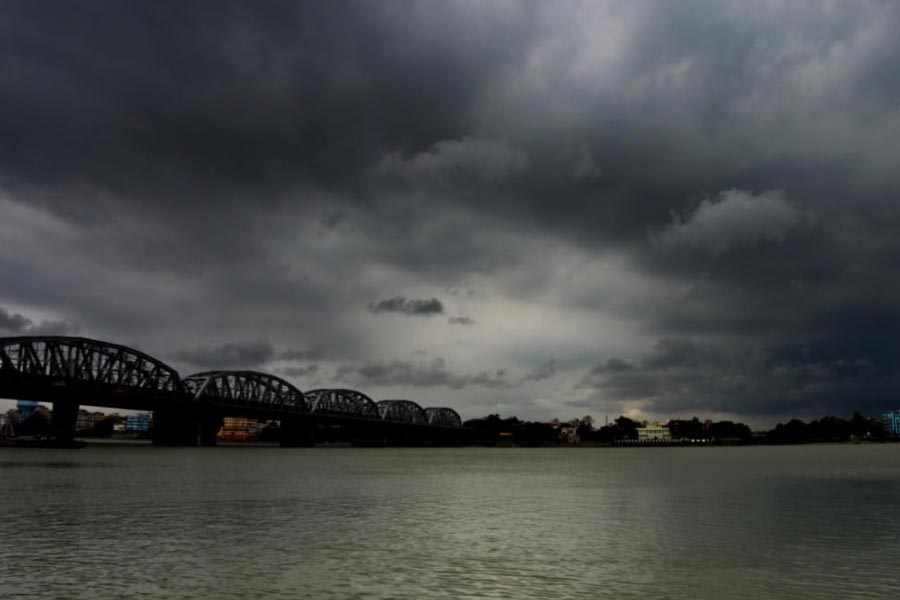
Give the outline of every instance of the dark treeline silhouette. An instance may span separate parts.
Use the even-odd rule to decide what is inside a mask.
[[[669,420],[668,426],[672,438],[678,440],[704,440],[720,442],[728,441],[749,442],[752,438],[752,432],[746,424],[729,421],[722,421],[718,422],[702,421],[695,417],[690,420]],[[642,424],[626,417],[620,416],[608,425],[592,431],[586,428],[579,428],[579,436],[582,441],[593,442],[612,442],[618,440],[638,440],[637,430]]]
[[[515,417],[501,419],[498,414],[491,414],[484,418],[474,419],[465,422],[464,426],[469,428],[473,431],[475,442],[486,445],[495,445],[499,443],[508,443],[523,446],[539,446],[558,443],[559,437],[558,427],[546,423],[521,421]]]
[[[506,444],[525,446],[536,446],[581,443],[611,444],[617,441],[638,440],[638,429],[643,424],[622,415],[612,422],[596,429],[590,417],[563,422],[550,423],[523,421],[515,417],[503,418],[494,413],[486,417],[465,421],[464,426],[473,430],[476,442],[487,445]],[[752,438],[751,429],[744,424],[725,421],[713,423],[708,421],[704,422],[695,417],[691,420],[673,420],[668,423],[673,438],[718,441],[749,442]]]
[[[816,442],[837,442],[851,440],[869,440],[878,441],[886,439],[884,424],[881,421],[863,416],[859,412],[855,412],[849,420],[831,416],[826,417],[807,423],[794,418],[785,424],[780,423],[766,435],[767,441],[776,444],[807,443]]]
[[[732,443],[791,444],[856,441],[884,441],[890,439],[882,422],[856,412],[848,419],[828,416],[806,423],[797,419],[778,424],[770,431],[753,433],[747,425],[730,421],[702,421],[696,417],[689,420],[672,419],[667,424],[673,441],[700,441],[710,443]],[[511,445],[531,447],[554,445],[588,444],[611,444],[638,439],[638,429],[643,423],[621,416],[600,428],[595,428],[591,416],[564,422],[541,422],[523,421],[516,417],[502,418],[497,414],[491,414],[486,417],[468,420],[463,424],[473,432],[472,442],[483,445]],[[34,412],[25,420],[13,426],[17,436],[46,436],[51,428],[47,413]],[[111,416],[96,423],[91,431],[78,433],[83,437],[111,437],[118,416]],[[258,440],[262,442],[273,442],[279,440],[279,428],[277,422],[269,422],[260,432]]]
[[[788,444],[855,441],[882,441],[887,439],[883,425],[880,420],[862,416],[857,412],[849,419],[829,416],[807,423],[794,419],[785,424],[780,423],[770,431],[753,433],[747,424],[727,420],[714,422],[695,417],[689,420],[673,419],[667,423],[673,442],[701,442],[713,444]],[[474,442],[487,445],[541,446],[580,443],[605,445],[638,440],[638,430],[643,424],[622,415],[603,427],[595,428],[590,417],[563,422],[548,423],[523,421],[515,417],[501,418],[497,413],[485,417],[467,421],[463,424],[474,432]]]

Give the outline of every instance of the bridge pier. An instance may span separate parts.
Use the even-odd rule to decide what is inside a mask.
[[[280,434],[280,446],[285,447],[312,446],[316,444],[316,422],[314,418],[306,417],[291,417],[281,421]]]
[[[212,414],[206,414],[201,416],[199,425],[200,431],[200,446],[216,446],[218,434],[224,423],[224,419],[220,415]]]
[[[197,446],[200,430],[200,425],[197,418],[187,410],[159,409],[154,412],[154,418],[152,442],[154,445],[177,446]]]
[[[78,402],[61,400],[57,400],[52,403],[53,408],[50,426],[50,433],[55,442],[62,445],[74,443],[78,411],[80,406]]]

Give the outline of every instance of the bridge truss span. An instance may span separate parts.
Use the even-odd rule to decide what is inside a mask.
[[[52,403],[52,416],[48,431],[57,444],[74,443],[80,406],[94,406],[153,412],[153,443],[172,445],[214,445],[226,417],[279,421],[279,431],[284,445],[302,445],[322,441],[400,444],[457,443],[470,438],[457,412],[448,408],[424,408],[410,400],[375,401],[362,392],[350,389],[317,389],[306,393],[278,376],[250,370],[220,370],[197,373],[183,378],[171,367],[156,358],[127,346],[81,337],[59,336],[0,337],[0,398],[27,400]]]
[[[166,364],[142,352],[128,347],[86,338],[57,336],[31,336],[23,337],[0,338],[0,376],[5,380],[31,381],[54,386],[76,386],[91,391],[114,391],[135,390],[165,395],[180,394],[182,390],[182,382],[177,372]]]
[[[392,399],[390,400],[383,400],[378,402],[378,407],[380,415],[383,421],[402,423],[412,425],[425,425],[429,424],[427,415],[420,405],[410,400]]]
[[[377,405],[371,398],[360,392],[348,389],[316,389],[307,393],[309,400],[311,412],[316,415],[335,416],[378,420],[380,417]]]
[[[309,412],[309,405],[303,393],[290,383],[274,375],[252,371],[212,371],[194,374],[184,378],[184,387],[194,402],[204,402],[219,406],[249,409],[267,409],[279,412],[300,413]]]
[[[430,407],[425,410],[429,425],[442,427],[455,428],[462,428],[462,420],[459,414],[451,408],[441,407]]]

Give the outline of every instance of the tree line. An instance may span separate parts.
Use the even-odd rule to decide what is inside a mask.
[[[764,444],[788,444],[849,441],[853,440],[884,441],[891,439],[880,420],[862,416],[856,411],[849,419],[829,416],[807,423],[797,419],[777,424],[772,430],[754,433],[747,424],[726,420],[714,422],[695,417],[689,420],[673,419],[667,424],[673,440],[697,440],[711,443]],[[516,417],[502,418],[497,414],[491,414],[486,417],[468,420],[463,425],[473,431],[475,442],[487,445],[507,444],[521,446],[544,446],[576,443],[613,444],[618,441],[638,440],[638,429],[643,423],[621,416],[599,428],[594,427],[593,419],[589,416],[565,422],[536,422],[520,420]]]

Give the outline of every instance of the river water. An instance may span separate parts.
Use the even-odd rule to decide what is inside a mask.
[[[253,447],[183,448],[99,444],[80,450],[0,449],[0,598],[391,598],[642,598],[701,599],[900,598],[900,444],[714,448],[634,448],[290,449]]]

